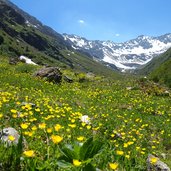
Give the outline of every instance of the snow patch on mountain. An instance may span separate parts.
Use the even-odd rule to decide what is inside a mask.
[[[153,58],[159,55],[164,52],[171,47],[171,34],[167,34],[157,37],[144,36],[144,35],[139,36],[135,39],[122,43],[115,43],[111,41],[110,41],[88,40],[84,38],[74,35],[70,35],[64,34],[64,39],[69,42],[74,49],[82,50],[83,51],[90,54],[95,59],[99,61],[103,61],[114,65],[120,69],[136,69],[138,66],[143,65],[150,61]]]
[[[38,65],[32,61],[32,60],[25,56],[21,55],[19,58],[20,60],[24,60],[25,62],[25,63],[34,65]]]

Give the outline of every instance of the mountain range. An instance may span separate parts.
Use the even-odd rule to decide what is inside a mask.
[[[165,52],[171,47],[171,34],[167,34],[160,36],[156,37],[148,36],[141,35],[134,39],[121,43],[116,43],[111,41],[89,40],[85,38],[75,35],[64,34],[60,34],[51,28],[43,24],[34,17],[25,12],[14,4],[7,0],[0,0],[0,47],[0,53],[1,55],[5,54],[11,57],[23,55],[28,57],[38,64],[42,65],[46,64],[53,65],[57,65],[61,67],[67,68],[67,67],[78,70],[89,72],[102,73],[106,75],[114,71],[111,70],[120,71],[133,70],[141,68],[146,65],[156,57]]]
[[[75,49],[89,53],[95,60],[99,61],[103,61],[107,63],[115,65],[118,68],[123,71],[126,69],[135,69],[142,65],[146,64],[147,63],[152,59],[157,56],[158,56],[163,53],[168,49],[171,47],[171,34],[167,34],[157,37],[145,36],[143,35],[139,36],[135,39],[122,43],[115,43],[111,41],[110,41],[88,40],[84,38],[74,35],[63,34],[64,37],[67,42]]]
[[[0,24],[0,56],[7,56],[10,58],[17,58],[21,56],[27,57],[37,64],[42,65],[59,66],[57,67],[68,69],[70,68],[79,72],[92,72],[99,75],[115,75],[115,72],[101,63],[94,61],[92,57],[88,54],[81,52],[72,48],[70,44],[66,41],[65,41],[63,36],[55,31],[51,28],[43,24],[34,17],[25,12],[14,4],[7,0],[0,0],[0,19],[1,17]]]

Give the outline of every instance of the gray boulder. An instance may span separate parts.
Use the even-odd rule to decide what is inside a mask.
[[[63,77],[64,81],[69,82],[67,83],[72,83],[73,81],[73,79],[65,75]]]
[[[1,142],[5,143],[9,145],[13,144],[17,145],[19,140],[20,136],[17,130],[11,127],[7,127],[9,128],[5,128],[0,131],[0,138]],[[9,136],[13,136],[15,138],[14,141],[10,141],[9,138]]]
[[[58,67],[45,67],[37,71],[34,75],[42,78],[45,78],[50,82],[60,83],[62,80],[62,74]]]
[[[147,171],[170,171],[170,168],[163,162],[158,158],[150,154],[149,155],[147,159]],[[157,161],[154,163],[150,162],[152,161],[152,158],[157,158]]]
[[[12,65],[16,65],[19,61],[19,59],[15,57],[11,57],[10,59],[9,57],[9,64]]]

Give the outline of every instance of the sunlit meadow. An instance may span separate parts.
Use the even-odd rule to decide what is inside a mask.
[[[0,128],[13,127],[20,133],[21,144],[9,146],[2,143],[0,145],[0,162],[2,170],[73,170],[83,170],[87,171],[96,170],[108,171],[113,170],[134,170],[141,171],[146,170],[146,159],[149,154],[153,154],[171,166],[171,132],[171,99],[170,95],[165,93],[166,89],[147,80],[127,79],[122,80],[108,79],[103,77],[79,83],[77,80],[72,83],[63,83],[56,85],[34,77],[32,74],[37,68],[32,66],[26,66],[26,64],[19,64],[15,66],[9,66],[4,59],[0,64]],[[12,142],[16,139],[9,135],[9,141]]]

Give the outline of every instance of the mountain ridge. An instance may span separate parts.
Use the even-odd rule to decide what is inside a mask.
[[[38,20],[34,17],[24,11],[11,2],[7,0],[0,0],[1,6],[1,19],[3,19],[4,15],[2,7],[4,3],[15,11],[16,18],[18,14],[20,14],[19,19],[9,17],[14,17],[14,14],[10,16],[5,16],[4,22],[0,21],[0,25],[6,32],[10,37],[9,39],[16,38],[16,41],[22,41],[23,44],[27,43],[24,48],[28,51],[32,51],[32,49],[29,49],[30,45],[44,53],[42,58],[45,58],[49,56],[63,63],[63,62],[71,67],[74,67],[73,60],[68,54],[68,52],[62,53],[59,51],[70,51],[69,54],[73,54],[71,51],[76,51],[81,55],[82,53],[92,64],[92,60],[101,64],[108,67],[118,71],[133,70],[142,66],[150,61],[155,57],[165,52],[171,45],[171,34],[169,33],[157,37],[141,35],[134,39],[121,43],[116,43],[110,40],[106,41],[100,40],[87,40],[86,38],[75,35],[63,34],[61,35],[51,28],[43,24]],[[18,55],[17,48],[11,46],[9,51],[15,52]],[[31,59],[35,57],[29,54],[31,53],[26,53],[26,55],[30,55]],[[0,34],[2,41],[3,39],[3,33]],[[11,21],[15,19],[19,21]],[[77,61],[77,66],[80,65]],[[11,41],[7,42],[11,44]],[[43,57],[45,53],[46,57]],[[3,41],[0,42],[3,44]],[[6,51],[6,49],[3,50]]]
[[[35,63],[40,65],[57,66],[61,68],[69,69],[73,69],[77,72],[91,72],[98,75],[103,75],[107,76],[112,75],[118,75],[114,71],[104,65],[103,64],[93,60],[91,56],[80,52],[75,50],[64,40],[63,36],[58,33],[50,27],[44,25],[35,18],[25,12],[14,4],[9,1],[0,0],[0,19],[1,17],[0,24],[0,57],[6,56],[9,58],[19,58],[20,56],[24,56],[29,58]]]
[[[121,43],[115,43],[112,41],[89,40],[85,38],[75,35],[73,35],[63,34],[65,40],[74,48],[78,50],[78,49],[88,53],[93,56],[96,60],[105,62],[116,65],[119,69],[123,70],[128,69],[134,69],[149,62],[152,58],[157,56],[163,53],[169,48],[171,47],[171,34],[167,32],[167,34],[156,37],[150,36],[141,35],[134,39]]]

